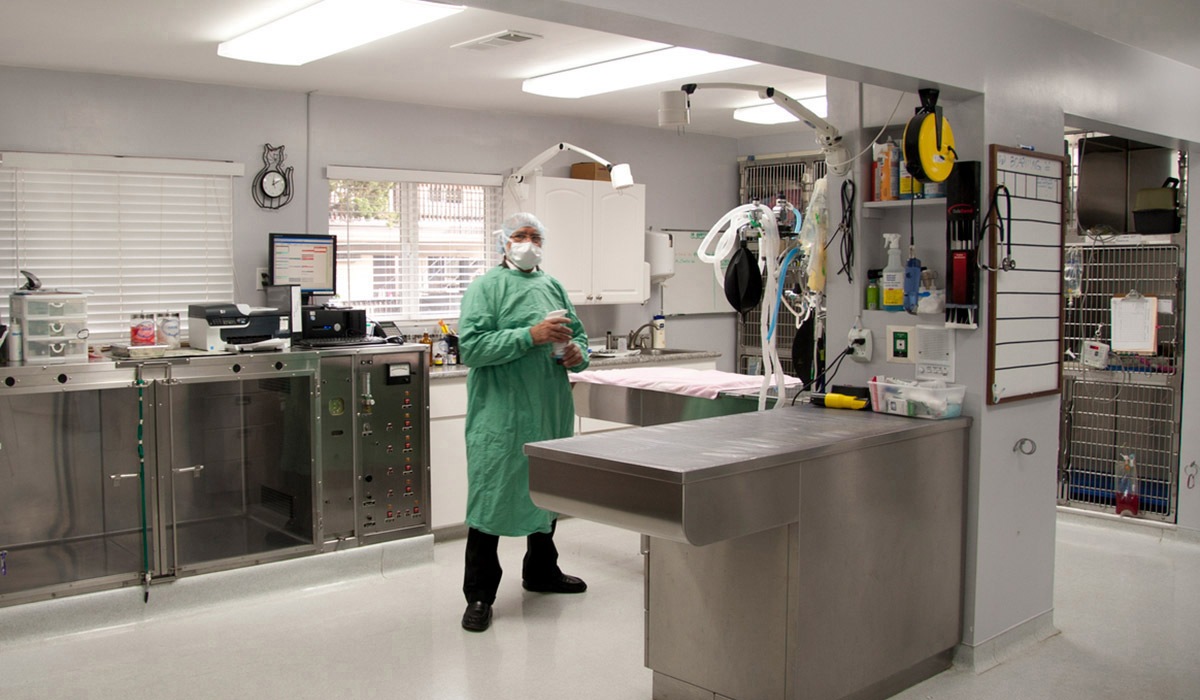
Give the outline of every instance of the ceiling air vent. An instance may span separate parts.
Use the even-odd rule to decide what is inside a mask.
[[[453,45],[450,48],[460,48],[483,51],[506,47],[535,39],[541,39],[540,35],[512,30],[505,30]]]

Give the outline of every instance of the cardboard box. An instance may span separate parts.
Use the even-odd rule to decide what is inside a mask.
[[[603,165],[593,162],[581,162],[572,164],[570,173],[570,177],[576,179],[611,181],[611,175],[607,168]]]

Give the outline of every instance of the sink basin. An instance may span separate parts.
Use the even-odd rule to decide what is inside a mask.
[[[648,349],[641,349],[639,354],[647,356],[661,356],[683,354],[693,353],[697,351],[694,350],[659,348],[652,348]]]

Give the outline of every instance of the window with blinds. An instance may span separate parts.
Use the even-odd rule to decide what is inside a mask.
[[[363,172],[359,169],[330,167],[329,232],[337,236],[337,286],[339,297],[354,307],[365,308],[372,319],[414,322],[458,318],[462,296],[471,280],[499,262],[492,233],[501,226],[501,189],[498,177],[400,171]],[[389,179],[334,179],[339,172],[366,177]]]
[[[88,290],[88,327],[91,341],[101,344],[128,338],[132,314],[178,312],[186,322],[188,304],[233,300],[234,294],[232,251],[232,176],[240,173],[241,165],[200,161],[5,153],[0,164],[0,277],[9,290],[18,286],[19,270],[29,270],[39,277],[46,289]],[[8,317],[8,297],[5,293],[0,304]]]

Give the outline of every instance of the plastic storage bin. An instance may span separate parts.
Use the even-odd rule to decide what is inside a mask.
[[[33,340],[25,338],[25,362],[32,363],[47,361],[87,360],[88,353],[86,341],[77,339],[45,340]]]
[[[908,382],[886,378],[871,379],[869,384],[872,407],[875,412],[930,419],[942,419],[958,417],[962,414],[962,406],[966,389],[965,385],[947,384],[940,382]]]
[[[68,319],[28,318],[24,332],[26,336],[32,339],[50,339],[55,338],[80,339],[87,326],[86,321],[82,319]]]
[[[86,361],[88,356],[87,339],[87,299],[85,295],[76,293],[15,293],[10,296],[11,318],[22,327],[22,357],[27,362],[53,362]]]
[[[15,294],[11,297],[12,302],[13,316],[21,315],[27,318],[82,318],[86,320],[87,312],[87,300],[81,295],[53,294],[23,295]]]

